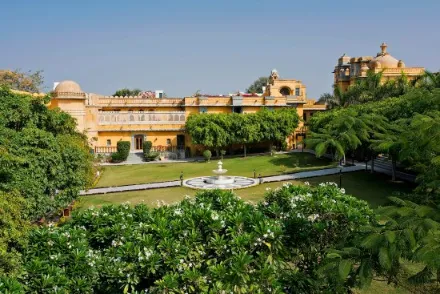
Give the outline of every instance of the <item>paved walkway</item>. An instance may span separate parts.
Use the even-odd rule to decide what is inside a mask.
[[[95,188],[87,191],[81,191],[79,195],[91,195],[111,193],[130,191],[144,190],[161,188],[174,187],[180,186],[180,182],[179,180],[173,181],[157,183],[141,184],[123,186],[115,187]],[[332,168],[320,170],[300,172],[292,174],[273,176],[266,177],[262,177],[262,183],[271,182],[275,182],[292,180],[308,178],[335,174],[339,173],[341,169],[339,168]],[[343,167],[342,172],[344,173],[356,171],[363,170],[365,169],[365,165],[359,164],[354,166],[348,167]]]

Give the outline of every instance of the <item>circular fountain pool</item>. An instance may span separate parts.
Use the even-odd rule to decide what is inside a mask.
[[[183,186],[195,189],[238,189],[245,188],[253,186],[258,185],[259,180],[245,177],[235,176],[223,176],[228,171],[222,168],[223,163],[220,160],[218,163],[218,168],[212,172],[216,175],[214,176],[208,176],[193,178],[183,181]]]

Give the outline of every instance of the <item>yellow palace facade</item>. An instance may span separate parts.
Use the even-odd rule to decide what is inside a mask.
[[[334,76],[334,85],[345,91],[359,79],[366,78],[368,70],[374,73],[382,73],[382,83],[400,77],[402,74],[406,76],[408,80],[413,80],[423,74],[426,70],[422,67],[407,67],[403,60],[399,60],[392,56],[387,50],[388,46],[385,42],[380,45],[381,52],[377,53],[375,57],[369,56],[351,57],[344,54],[338,59],[338,62],[333,72]]]
[[[262,94],[244,94],[221,96],[204,96],[177,98],[163,98],[161,92],[157,92],[152,95],[141,95],[133,97],[105,96],[84,92],[75,81],[63,81],[55,87],[50,105],[51,109],[57,107],[73,116],[77,121],[78,130],[85,133],[96,153],[108,153],[116,151],[116,145],[119,140],[130,141],[132,152],[141,151],[143,142],[147,140],[152,142],[156,149],[190,150],[191,154],[195,153],[197,147],[192,144],[190,136],[185,132],[185,123],[189,115],[197,113],[251,113],[259,111],[264,107],[271,109],[290,107],[296,108],[299,116],[305,121],[317,111],[322,111],[326,109],[325,105],[315,103],[315,100],[307,99],[306,86],[300,81],[292,79],[280,79],[277,71],[273,69],[268,83]],[[289,148],[296,148],[305,135],[302,121],[297,130],[286,139]]]

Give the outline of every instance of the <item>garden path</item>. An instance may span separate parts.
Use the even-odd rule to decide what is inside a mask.
[[[79,195],[91,195],[112,193],[129,191],[133,191],[153,189],[161,188],[174,187],[180,186],[181,184],[179,180],[175,180],[177,181],[172,181],[156,183],[140,184],[123,186],[115,187],[95,188],[85,191],[81,191]],[[302,172],[291,174],[264,177],[260,178],[262,183],[269,182],[273,182],[293,180],[300,179],[323,176],[327,175],[338,174],[341,170],[339,167],[337,168],[331,168],[319,170]],[[355,166],[345,167],[341,168],[343,173],[357,171],[365,169],[365,164],[356,164]]]

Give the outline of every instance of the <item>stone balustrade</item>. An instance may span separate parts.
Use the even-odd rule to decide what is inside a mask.
[[[99,125],[113,125],[146,124],[150,125],[153,124],[185,124],[186,118],[184,111],[155,112],[129,111],[120,112],[114,111],[100,111],[98,117]]]
[[[158,99],[160,98],[151,99],[136,97],[118,97],[120,96],[112,97],[106,96],[106,97],[98,99],[98,105],[113,106],[124,106],[128,105],[133,106],[152,107],[156,107],[183,106],[183,99],[178,98],[174,98]]]

